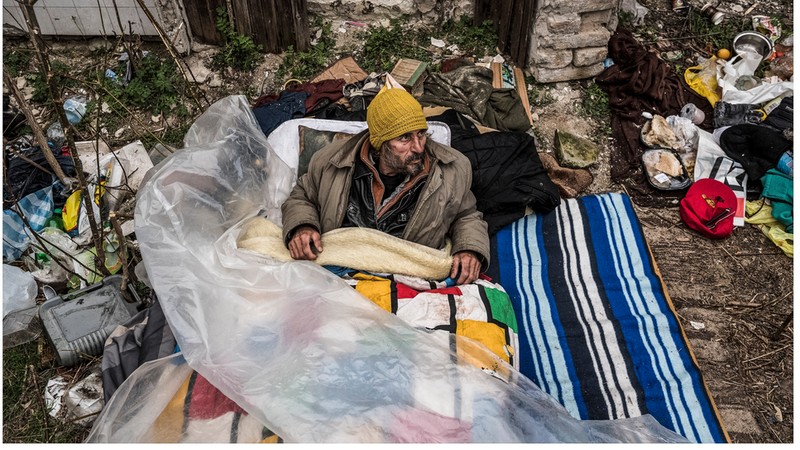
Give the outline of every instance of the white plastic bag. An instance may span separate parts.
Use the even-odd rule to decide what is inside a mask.
[[[721,101],[737,104],[759,104],[768,102],[782,95],[793,95],[793,81],[765,82],[748,90],[738,90],[735,85],[738,78],[742,76],[752,76],[762,61],[762,57],[754,52],[742,52],[722,65],[717,65],[717,82],[722,91]]]
[[[38,292],[37,284],[32,274],[14,266],[3,264],[3,349],[10,348],[28,342],[38,337],[41,332],[41,325],[38,319],[38,307],[35,300]]]
[[[3,316],[5,317],[10,313],[35,306],[35,300],[38,290],[34,277],[29,273],[17,267],[6,264],[3,264]]]

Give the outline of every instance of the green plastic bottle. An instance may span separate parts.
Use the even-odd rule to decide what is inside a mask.
[[[49,227],[57,228],[61,230],[65,230],[64,229],[62,214],[62,209],[58,208],[53,211],[53,214],[50,219],[48,223]]]

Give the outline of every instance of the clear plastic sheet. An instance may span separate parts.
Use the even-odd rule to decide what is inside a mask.
[[[312,262],[279,263],[235,248],[241,222],[259,213],[280,224],[280,205],[294,183],[288,155],[298,149],[269,147],[243,96],[232,96],[217,102],[200,118],[187,135],[186,148],[164,161],[138,195],[135,226],[147,272],[183,354],[145,364],[120,387],[97,420],[88,440],[94,442],[167,441],[154,421],[189,373],[181,358],[255,418],[288,442],[667,442],[686,441],[660,425],[650,416],[616,421],[581,421],[573,419],[561,405],[507,365],[509,383],[478,369],[459,356],[471,343],[453,339],[448,333],[418,330],[378,308],[333,274]]]

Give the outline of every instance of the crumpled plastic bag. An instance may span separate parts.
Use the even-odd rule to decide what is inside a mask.
[[[31,274],[17,267],[6,264],[3,264],[3,315],[4,317],[13,312],[35,306],[35,300],[38,290],[36,282]]]
[[[14,266],[3,264],[3,323],[2,327],[3,335],[3,348],[7,349],[31,341],[41,334],[41,325],[38,318],[38,307],[35,300],[38,292],[38,286],[32,274]]]
[[[688,85],[696,92],[707,99],[713,107],[720,98],[721,90],[717,81],[717,70],[719,64],[724,61],[718,60],[714,55],[711,58],[700,61],[697,65],[687,68],[684,73],[684,78]]]
[[[621,0],[619,6],[621,11],[632,15],[631,23],[635,26],[639,26],[643,24],[645,16],[649,13],[650,10],[635,0]]]
[[[280,223],[280,206],[294,183],[292,166],[286,163],[295,148],[271,148],[242,96],[231,96],[213,104],[187,133],[186,147],[158,166],[155,174],[139,191],[136,213],[136,232],[149,277],[187,364],[286,442],[457,442],[607,442],[677,442],[686,440],[656,423],[652,416],[612,421],[580,421],[572,418],[562,406],[511,367],[512,381],[507,383],[464,361],[451,347],[454,343],[449,333],[414,329],[396,316],[386,313],[330,272],[310,261],[282,263],[235,248],[241,222],[258,214]],[[131,442],[164,439],[153,422],[188,374],[177,355],[142,365],[115,393],[87,439],[91,442]],[[460,425],[454,428],[430,426],[431,416]],[[455,346],[472,346],[488,353],[487,349],[458,339]]]
[[[721,65],[717,67],[717,82],[722,92],[720,100],[730,103],[739,104],[762,104],[785,94],[792,95],[793,91],[793,81],[765,82],[748,90],[741,90],[736,87],[736,81],[743,76],[753,76],[763,58],[755,52],[742,52]]]
[[[48,380],[44,394],[45,403],[51,416],[55,418],[85,426],[90,426],[104,407],[102,383],[102,378],[98,369],[90,374],[85,378],[72,385],[65,380],[61,375]]]

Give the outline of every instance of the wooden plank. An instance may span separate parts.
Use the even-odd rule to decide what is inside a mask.
[[[492,86],[495,90],[503,87],[502,72],[502,63],[491,63],[490,65],[493,75],[492,82]]]
[[[297,0],[292,2],[293,8],[294,36],[294,40],[298,51],[307,51],[310,47],[310,33],[308,21],[308,17],[307,0]]]
[[[253,34],[250,24],[252,16],[249,9],[248,0],[230,0],[234,22],[234,28],[237,33],[251,37],[256,43],[260,43]]]
[[[509,41],[510,45],[508,50],[511,57],[518,65],[517,58],[519,54],[520,43],[523,38],[524,40],[523,23],[523,17],[525,0],[514,0],[512,19],[509,29]]]
[[[473,12],[473,26],[480,26],[484,21],[492,19],[491,14],[491,6],[494,2],[491,0],[476,0],[474,5]]]
[[[501,0],[496,3],[498,9],[496,12],[496,17],[498,17],[498,33],[499,39],[498,46],[501,51],[506,51],[509,45],[511,20],[513,20],[511,7],[514,0]]]
[[[527,67],[528,63],[530,42],[531,42],[531,35],[533,32],[533,27],[532,25],[535,12],[535,5],[533,1],[526,1],[524,4],[522,27],[520,37],[520,46],[515,61],[519,67]]]
[[[306,51],[309,46],[309,32],[306,0],[274,0],[270,1],[256,0],[231,0],[236,27],[236,31],[252,38],[254,42],[263,46],[265,52],[272,53],[279,53],[285,51],[289,46],[293,46],[297,51]]]
[[[514,73],[515,79],[517,92],[519,95],[525,109],[526,114],[528,117],[530,124],[533,125],[533,122],[527,88],[523,71],[518,67],[514,67]]]
[[[216,28],[216,8],[220,6],[225,6],[225,0],[196,0],[184,3],[185,10],[188,24],[194,38],[201,42],[219,45],[223,43],[222,37]]]

